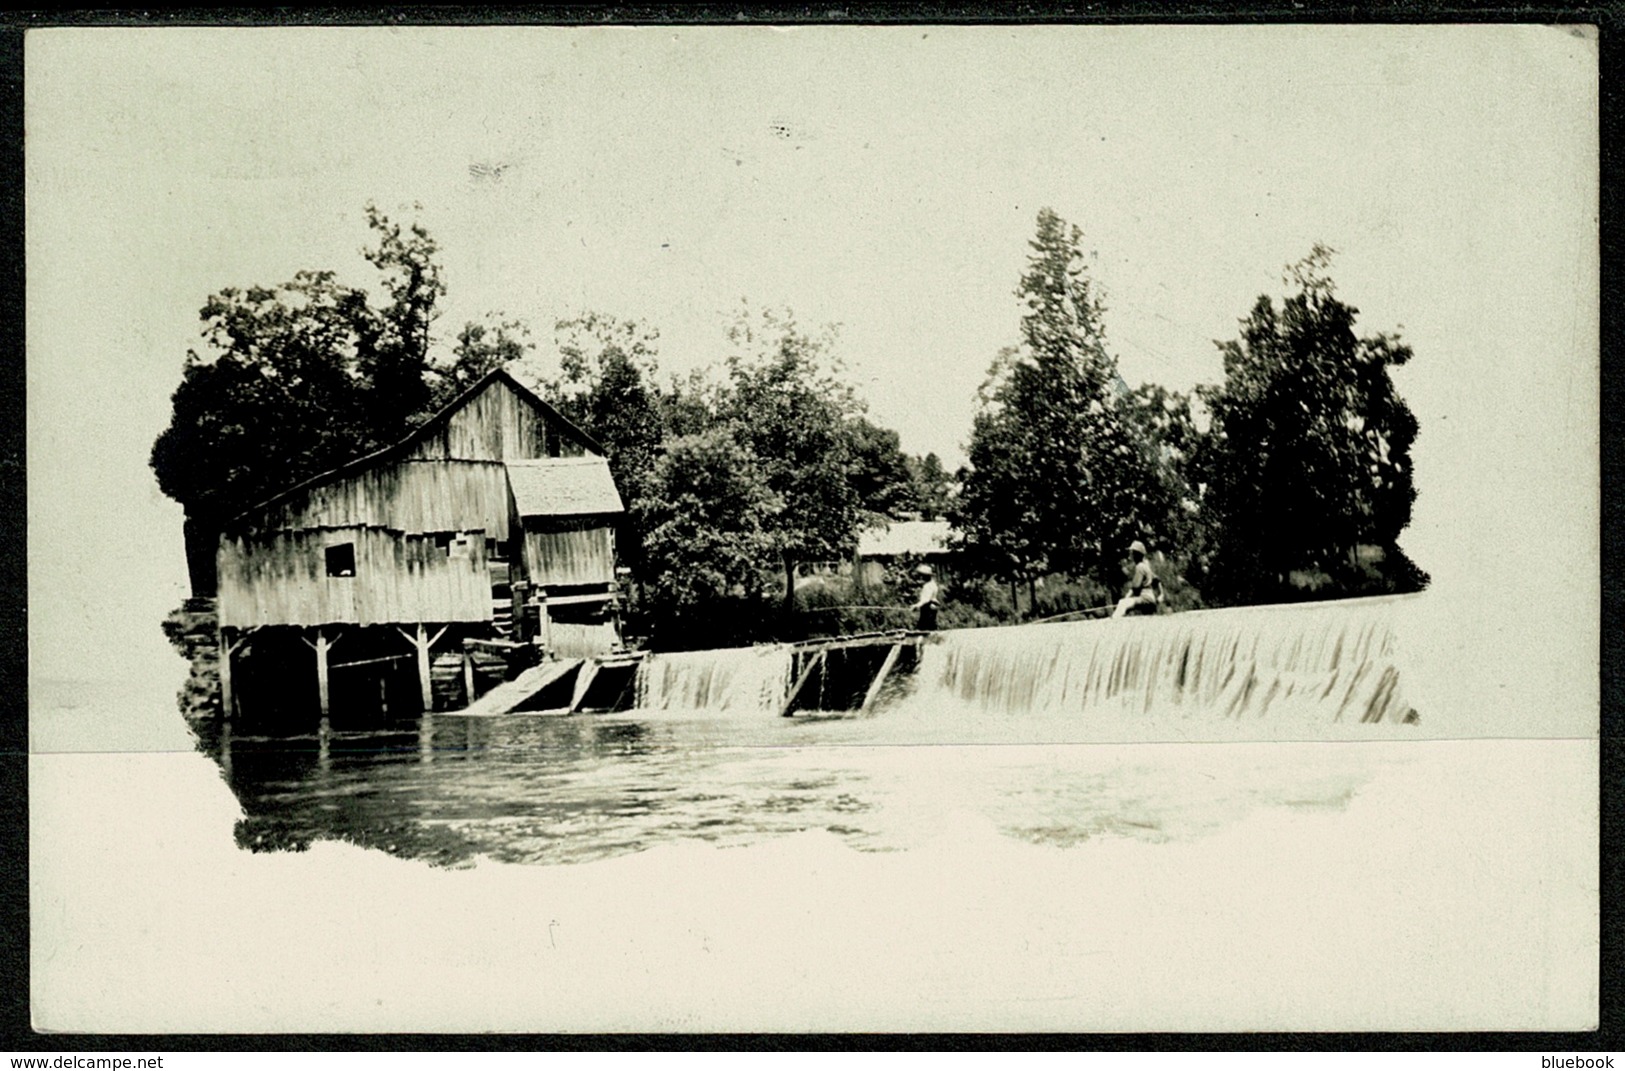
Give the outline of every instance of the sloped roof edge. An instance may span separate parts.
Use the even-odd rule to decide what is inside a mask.
[[[625,508],[606,459],[599,455],[573,458],[518,459],[504,463],[515,505],[521,517],[572,516],[594,516],[622,514]]]
[[[606,452],[601,443],[522,383],[504,368],[500,367],[488,372],[397,442],[310,477],[232,516],[226,528],[249,516],[271,507],[296,494],[358,472],[403,453],[449,422],[451,416],[493,383],[502,381],[525,401],[562,426],[585,446],[601,456]]]

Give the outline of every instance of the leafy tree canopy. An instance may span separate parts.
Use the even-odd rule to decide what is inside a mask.
[[[861,499],[851,479],[853,447],[852,421],[858,406],[849,388],[837,377],[829,353],[833,334],[816,337],[800,329],[789,312],[764,311],[755,316],[742,311],[728,333],[735,350],[729,358],[727,391],[719,401],[718,418],[732,427],[740,443],[755,457],[768,487],[784,504],[768,525],[785,569],[787,607],[793,599],[794,567],[797,562],[835,560],[852,551],[861,518]]]
[[[972,430],[958,508],[952,513],[983,569],[1011,580],[1056,570],[1113,583],[1123,549],[1133,538],[1159,540],[1167,536],[1172,497],[1158,470],[1155,445],[1135,422],[1116,364],[1105,345],[1102,301],[1084,269],[1080,231],[1046,208],[1039,213],[1028,264],[1015,294],[1027,308],[1021,322],[1022,345],[1002,351],[991,367]]]
[[[438,368],[439,376],[432,408],[437,409],[451,401],[491,371],[522,363],[534,348],[529,329],[522,321],[505,318],[499,314],[488,314],[483,322],[471,321],[458,333],[450,364]]]
[[[628,523],[622,527],[619,549],[623,560],[640,578],[646,571],[642,537],[649,527],[648,507],[655,490],[655,471],[666,429],[664,400],[656,386],[658,333],[644,324],[591,312],[575,318],[559,321],[555,327],[561,373],[544,388],[562,412],[594,436],[604,446],[613,478],[628,509]]]
[[[364,290],[340,284],[331,271],[303,271],[276,287],[226,288],[211,296],[201,310],[204,346],[187,354],[170,424],[154,443],[151,459],[161,490],[184,505],[189,517],[218,522],[301,480],[398,439],[433,403],[428,338],[444,289],[435,259],[438,247],[420,226],[403,228],[369,205],[366,218],[378,244],[362,253],[377,270],[388,301],[376,306]]]
[[[954,498],[954,487],[950,475],[945,471],[937,454],[929,452],[923,456],[908,455],[906,461],[913,489],[913,503],[921,518],[925,520],[943,519],[951,508]]]
[[[911,459],[901,450],[898,432],[877,425],[866,416],[856,415],[847,424],[851,457],[851,483],[864,514],[876,519],[902,517],[920,512],[919,495]]]
[[[759,600],[762,575],[776,564],[780,545],[774,531],[785,502],[770,489],[759,460],[735,438],[730,427],[718,425],[698,434],[669,439],[652,472],[648,497],[643,501],[644,549],[649,567],[651,596],[657,617],[671,627],[697,611],[698,619],[689,623],[695,637],[714,641],[715,633],[701,625]]]
[[[1401,591],[1420,587],[1427,578],[1399,552],[1395,540],[1409,521],[1415,496],[1410,455],[1419,425],[1392,382],[1388,369],[1407,362],[1413,353],[1393,335],[1358,336],[1353,327],[1358,310],[1338,300],[1327,272],[1334,251],[1317,244],[1307,258],[1289,267],[1285,283],[1294,290],[1280,305],[1263,295],[1242,323],[1239,339],[1218,343],[1224,358],[1225,383],[1199,389],[1212,417],[1198,465],[1207,487],[1203,506],[1215,538],[1210,567],[1212,588],[1222,598],[1249,599],[1283,594],[1292,571],[1345,574],[1359,565],[1360,546],[1375,547],[1387,555],[1391,586]]]

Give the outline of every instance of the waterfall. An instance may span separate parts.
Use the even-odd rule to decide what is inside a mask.
[[[790,683],[791,649],[784,645],[764,645],[755,647],[655,654],[643,660],[638,670],[636,687],[637,705],[640,709],[775,714],[782,705]]]
[[[948,717],[992,718],[1051,717],[1066,725],[1115,727],[1198,718],[1297,726],[1405,722],[1418,720],[1402,688],[1395,627],[1396,609],[1411,596],[1237,608],[1102,621],[1021,625],[941,632],[926,640],[905,696],[877,713],[937,723]],[[771,715],[781,709],[791,683],[792,649],[784,644],[651,655],[638,668],[636,695],[640,709]]]
[[[994,715],[1050,714],[1102,720],[1206,716],[1234,720],[1301,720],[1309,722],[1402,722],[1416,718],[1401,691],[1392,616],[1397,599],[1391,597],[1321,603],[1228,609],[1105,621],[1029,625],[946,632],[925,646],[909,707],[925,715],[933,707],[955,705]]]

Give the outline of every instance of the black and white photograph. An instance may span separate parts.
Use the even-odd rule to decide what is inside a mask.
[[[30,1006],[36,1031],[95,1033],[1589,1031],[1599,1026],[1599,97],[1597,28],[1561,25],[760,25],[92,27],[31,30],[25,42]]]

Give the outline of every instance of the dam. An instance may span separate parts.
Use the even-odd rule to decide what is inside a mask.
[[[605,858],[687,840],[729,846],[809,830],[823,830],[864,851],[918,845],[952,822],[988,823],[1009,837],[1062,846],[1101,836],[1156,840],[1203,835],[1262,807],[1340,809],[1375,772],[1407,754],[1421,715],[1407,701],[1398,621],[1412,596],[1390,598],[1193,612],[1161,617],[869,636],[844,648],[830,641],[612,658],[600,666],[560,659],[533,668],[539,687],[508,692],[505,712],[435,711],[301,727],[219,719],[193,726],[242,806],[237,841],[253,850],[284,850],[335,838],[440,865],[464,865],[481,857],[548,864]],[[1361,746],[1323,748],[1326,740],[1354,741]]]
[[[847,712],[901,705],[921,710],[944,706],[971,707],[988,717],[1055,716],[1128,721],[1148,715],[1296,723],[1415,723],[1420,716],[1407,704],[1400,679],[1394,610],[1408,596],[1227,609],[1115,620],[1019,625],[871,638],[858,647],[831,640],[812,667],[804,649],[791,644],[647,656],[637,669],[636,707],[651,711],[786,713],[787,701],[803,712]],[[884,659],[903,647],[889,668]]]

